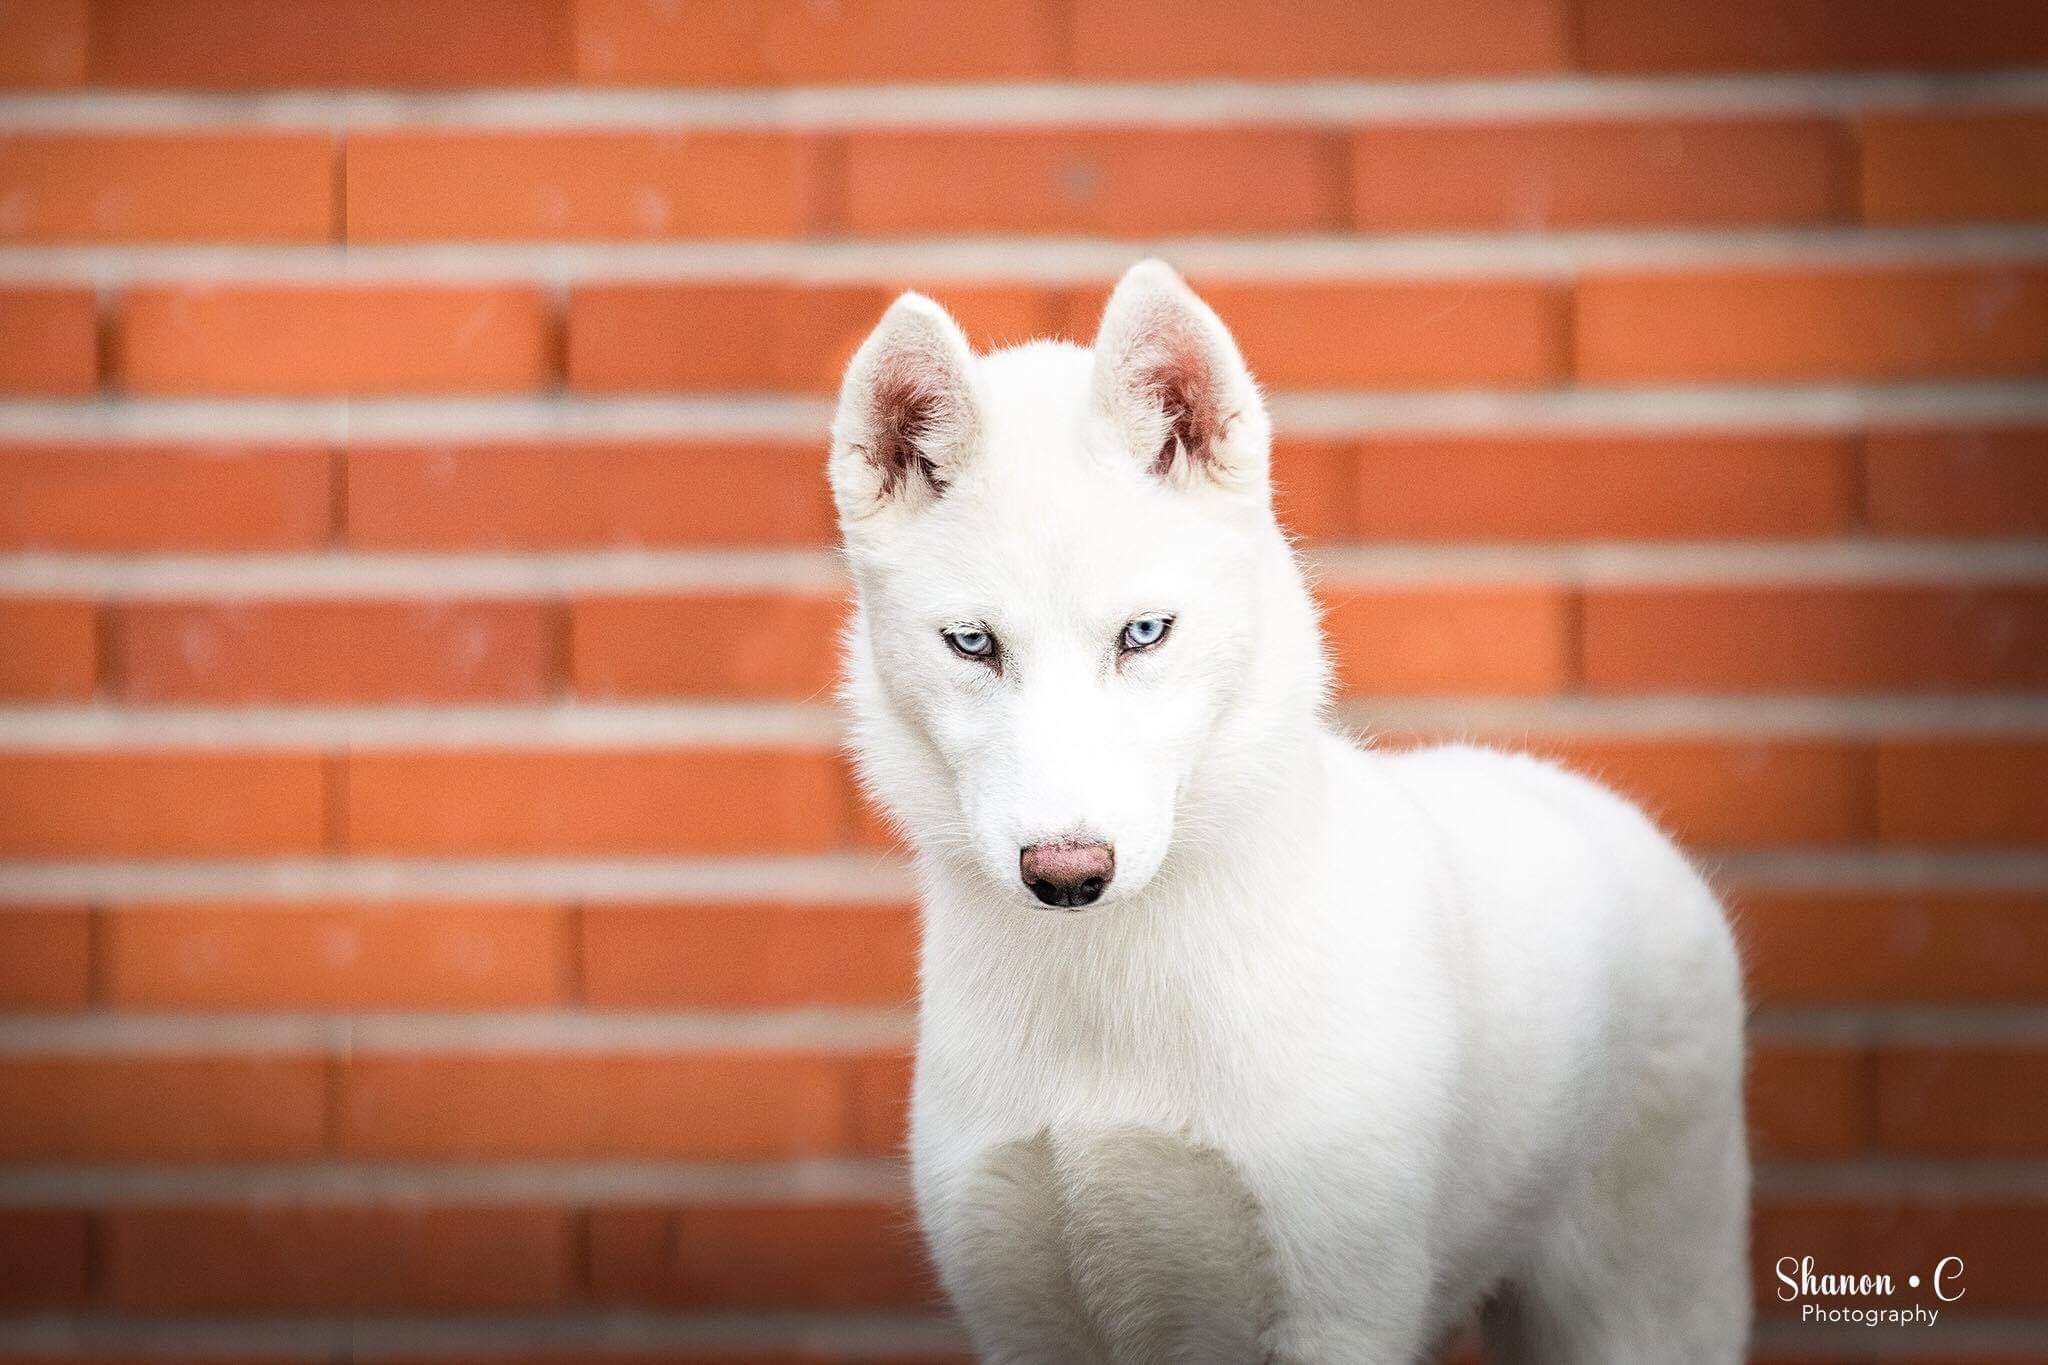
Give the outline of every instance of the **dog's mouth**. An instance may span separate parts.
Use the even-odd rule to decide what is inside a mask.
[[[1045,904],[1033,900],[1021,902],[1027,911],[1043,916],[1060,918],[1077,919],[1092,917],[1113,908],[1114,902],[1097,901],[1083,905],[1059,905]]]

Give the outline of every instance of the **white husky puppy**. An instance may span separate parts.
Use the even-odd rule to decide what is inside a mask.
[[[942,307],[914,293],[896,301],[849,365],[834,426],[830,473],[859,600],[848,665],[861,773],[915,848],[924,908],[921,1011],[911,1134],[916,1204],[943,1282],[984,1358],[1000,1361],[1406,1362],[1422,1358],[1476,1309],[1496,1358],[1619,1365],[1737,1361],[1749,1321],[1741,982],[1723,911],[1685,859],[1636,808],[1596,784],[1531,759],[1460,746],[1396,755],[1360,749],[1327,721],[1328,672],[1309,591],[1271,509],[1268,416],[1230,332],[1170,268],[1147,261],[1116,286],[1092,349],[1044,341],[979,357]]]

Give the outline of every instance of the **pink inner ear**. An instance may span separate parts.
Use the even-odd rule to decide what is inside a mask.
[[[873,393],[872,438],[864,453],[879,475],[879,495],[884,499],[896,497],[914,479],[921,480],[934,495],[943,492],[946,484],[936,465],[926,454],[926,440],[935,421],[942,399],[914,361],[898,358],[879,374]]]
[[[1168,423],[1165,436],[1153,459],[1153,472],[1162,477],[1171,474],[1178,452],[1185,452],[1191,468],[1215,473],[1222,442],[1234,414],[1225,411],[1223,394],[1201,336],[1182,319],[1162,318],[1147,350],[1140,382],[1160,404]]]

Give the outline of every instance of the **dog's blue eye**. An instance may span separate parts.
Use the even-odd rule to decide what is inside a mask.
[[[1150,615],[1137,618],[1128,623],[1122,632],[1121,647],[1126,651],[1135,651],[1150,648],[1165,638],[1171,628],[1173,617],[1158,615]]]
[[[972,628],[956,628],[943,632],[944,637],[956,653],[969,659],[987,659],[995,653],[995,640],[988,631]]]

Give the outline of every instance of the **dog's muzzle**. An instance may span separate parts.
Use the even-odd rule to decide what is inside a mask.
[[[1046,905],[1070,909],[1089,905],[1098,900],[1114,876],[1114,851],[1109,844],[1098,841],[1058,840],[1033,845],[1020,850],[1020,874],[1025,885]]]

